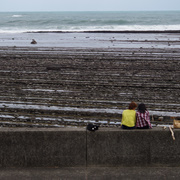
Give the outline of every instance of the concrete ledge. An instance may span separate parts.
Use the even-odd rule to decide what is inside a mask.
[[[162,128],[155,128],[151,130],[113,130],[105,131],[101,130],[94,133],[88,132],[87,135],[87,166],[99,166],[103,167],[116,166],[154,166],[158,167],[167,166],[180,166],[180,132],[179,130],[175,130],[175,135],[176,139],[174,142],[172,139],[171,134],[169,130],[162,130]]]
[[[64,130],[55,128],[57,129],[46,130],[48,129],[23,130],[21,129],[13,129],[9,131],[1,129],[0,134],[0,167],[56,167],[54,166],[63,167],[86,166],[86,131],[78,130],[79,131],[73,130],[67,130],[69,129]]]
[[[128,180],[145,180],[143,179],[150,180],[170,180],[174,179],[176,180],[180,178],[180,168],[178,167],[163,167],[159,168],[155,167],[98,167],[92,168],[78,167],[75,168],[71,167],[63,167],[59,168],[0,168],[0,179],[5,180],[21,180],[19,179],[28,180],[82,180]]]
[[[101,128],[95,132],[86,131],[86,128],[54,128],[50,129],[44,128],[40,129],[20,128],[0,128],[0,167],[130,167],[134,166],[145,167],[180,167],[180,130],[174,130],[176,139],[177,140],[173,141],[169,130],[164,130],[161,128],[154,128],[151,130],[124,130],[117,128]]]

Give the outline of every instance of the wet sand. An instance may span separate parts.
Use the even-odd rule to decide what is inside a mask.
[[[35,126],[62,127],[65,125],[84,125],[91,121],[102,125],[119,126],[122,112],[128,106],[129,102],[133,100],[138,103],[143,102],[146,104],[151,115],[159,123],[168,123],[172,124],[173,117],[180,118],[180,99],[179,95],[180,81],[180,34],[176,33],[118,33],[114,34],[110,33],[50,33],[25,33],[23,34],[12,34],[0,35],[0,74],[1,88],[0,93],[1,101],[0,106],[1,110],[0,117],[2,126]],[[35,45],[30,44],[31,39],[35,39],[38,43]]]

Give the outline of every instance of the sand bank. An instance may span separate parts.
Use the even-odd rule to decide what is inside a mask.
[[[139,47],[148,48],[180,48],[180,33],[172,33],[150,32],[147,31],[143,32],[125,32],[117,33],[113,32],[109,33],[96,32],[72,33],[50,33],[52,32],[46,33],[9,33],[3,34],[5,33],[0,33],[0,46],[33,47],[31,43],[32,39],[36,39],[37,43],[35,47],[59,47],[64,48],[68,47],[77,48],[141,48]]]

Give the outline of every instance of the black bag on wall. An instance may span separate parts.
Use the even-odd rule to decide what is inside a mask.
[[[92,131],[98,130],[99,126],[95,125],[94,125],[91,123],[90,122],[87,126],[87,130]]]

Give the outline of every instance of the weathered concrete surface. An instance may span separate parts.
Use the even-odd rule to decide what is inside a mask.
[[[77,130],[73,128],[73,130],[67,129],[56,130],[50,129],[51,130],[43,129],[37,129],[33,130],[29,129],[21,130],[23,129],[14,129],[8,130],[0,129],[0,167],[57,167],[55,166],[62,167],[69,167],[86,166],[86,131],[79,129]]]
[[[0,128],[0,167],[136,167],[180,167],[180,130],[174,130],[176,140],[173,142],[170,131],[168,129],[164,130],[161,128],[155,128],[151,130],[123,130],[119,128],[101,128],[95,132],[86,131],[86,128],[62,128],[42,129]]]
[[[155,166],[159,167],[166,166],[180,166],[180,153],[179,149],[180,141],[180,130],[174,130],[176,139],[174,142],[172,139],[171,134],[169,130],[162,130],[162,128],[155,128],[150,130],[135,130],[131,131],[127,130],[113,129],[107,131],[105,130],[100,130],[94,133],[90,132],[87,133],[87,166],[99,166],[103,167],[110,166],[123,166],[121,167],[128,166]]]

